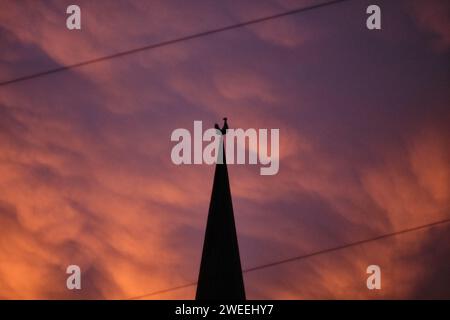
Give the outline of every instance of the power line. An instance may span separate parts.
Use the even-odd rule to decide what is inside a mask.
[[[243,270],[243,273],[247,273],[295,261],[297,261],[324,254],[359,245],[381,240],[392,237],[425,229],[445,224],[450,222],[450,218],[446,219],[419,226],[398,231],[354,242],[326,249],[313,252],[308,254],[296,256],[290,258],[277,261],[261,265]],[[182,285],[165,289],[152,292],[138,296],[131,297],[126,300],[135,300],[152,296],[177,290],[193,286],[197,284],[197,282],[193,282]]]
[[[191,282],[193,283],[189,283],[175,287],[173,287],[166,289],[156,291],[138,296],[131,297],[125,300],[136,300],[147,297],[156,295],[173,291],[186,288],[193,286],[197,284],[197,282]]]
[[[425,225],[420,226],[382,235],[376,237],[354,242],[330,248],[304,255],[294,257],[262,265],[247,269],[242,272],[250,272],[286,263],[300,260],[323,254],[332,252],[336,251],[350,247],[359,245],[380,240],[391,237],[424,229],[450,222],[450,218]]]
[[[0,81],[0,86],[4,86],[44,76],[55,73],[88,65],[101,62],[108,60],[125,56],[144,51],[150,50],[167,46],[181,42],[198,38],[210,35],[255,24],[296,14],[336,4],[350,0],[334,0],[319,4],[295,9],[276,14],[250,20],[243,22],[222,27],[170,40],[144,46],[92,59],[76,63],[47,70],[1,82]]]

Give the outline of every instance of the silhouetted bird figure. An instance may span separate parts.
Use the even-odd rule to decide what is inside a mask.
[[[222,135],[225,135],[228,128],[229,128],[227,122],[227,117],[224,117],[223,120],[224,120],[224,124],[221,130],[219,126],[216,122],[214,128],[220,131]]]
[[[224,124],[222,128],[216,123],[214,127],[223,135],[220,139],[220,149],[217,154],[217,160],[215,169],[213,185],[203,245],[202,255],[197,285],[196,300],[246,300],[244,281],[242,271],[232,201],[230,185],[226,162],[224,140],[228,129],[227,118],[223,118]]]

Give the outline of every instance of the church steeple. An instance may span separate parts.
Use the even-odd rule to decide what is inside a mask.
[[[218,299],[245,300],[245,292],[239,253],[229,181],[225,156],[225,152],[223,140],[228,128],[227,118],[224,118],[224,125],[221,130],[216,123],[215,128],[221,131],[222,135],[221,139],[221,149],[223,157],[223,164],[219,160],[216,165],[212,192],[203,247],[202,257],[198,281],[196,296],[196,300],[213,300]]]

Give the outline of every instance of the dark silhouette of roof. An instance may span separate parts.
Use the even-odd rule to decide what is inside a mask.
[[[202,257],[198,281],[196,296],[196,300],[215,300],[219,299],[238,300],[245,300],[245,291],[240,260],[238,242],[236,232],[233,209],[227,168],[223,143],[221,145],[224,162],[216,164],[213,186],[204,241]],[[220,130],[217,124],[215,126],[224,136],[228,127],[225,117],[224,118],[224,126]]]

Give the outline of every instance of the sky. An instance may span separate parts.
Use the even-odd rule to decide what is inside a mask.
[[[0,299],[126,299],[197,281],[214,171],[214,165],[174,165],[171,160],[171,132],[179,127],[193,130],[193,120],[212,126],[226,115],[232,128],[278,128],[280,132],[279,174],[268,176],[259,175],[259,165],[232,165],[228,167],[242,265],[244,269],[450,218],[450,114],[449,103],[450,3],[445,0],[377,1],[382,13],[382,30],[366,29],[366,8],[372,1],[351,0],[338,4],[137,53],[0,87]],[[81,8],[81,30],[66,29],[66,8],[74,1],[0,0],[0,82],[87,60],[313,4],[322,1],[282,0],[241,1],[123,0],[75,1]],[[248,299],[411,299],[450,298],[450,225],[446,224],[243,274]],[[78,264],[82,271],[82,289],[71,291],[66,288],[66,266]],[[196,286],[143,297],[147,299],[194,299]],[[373,264],[381,266],[382,290],[368,290],[366,267]]]

